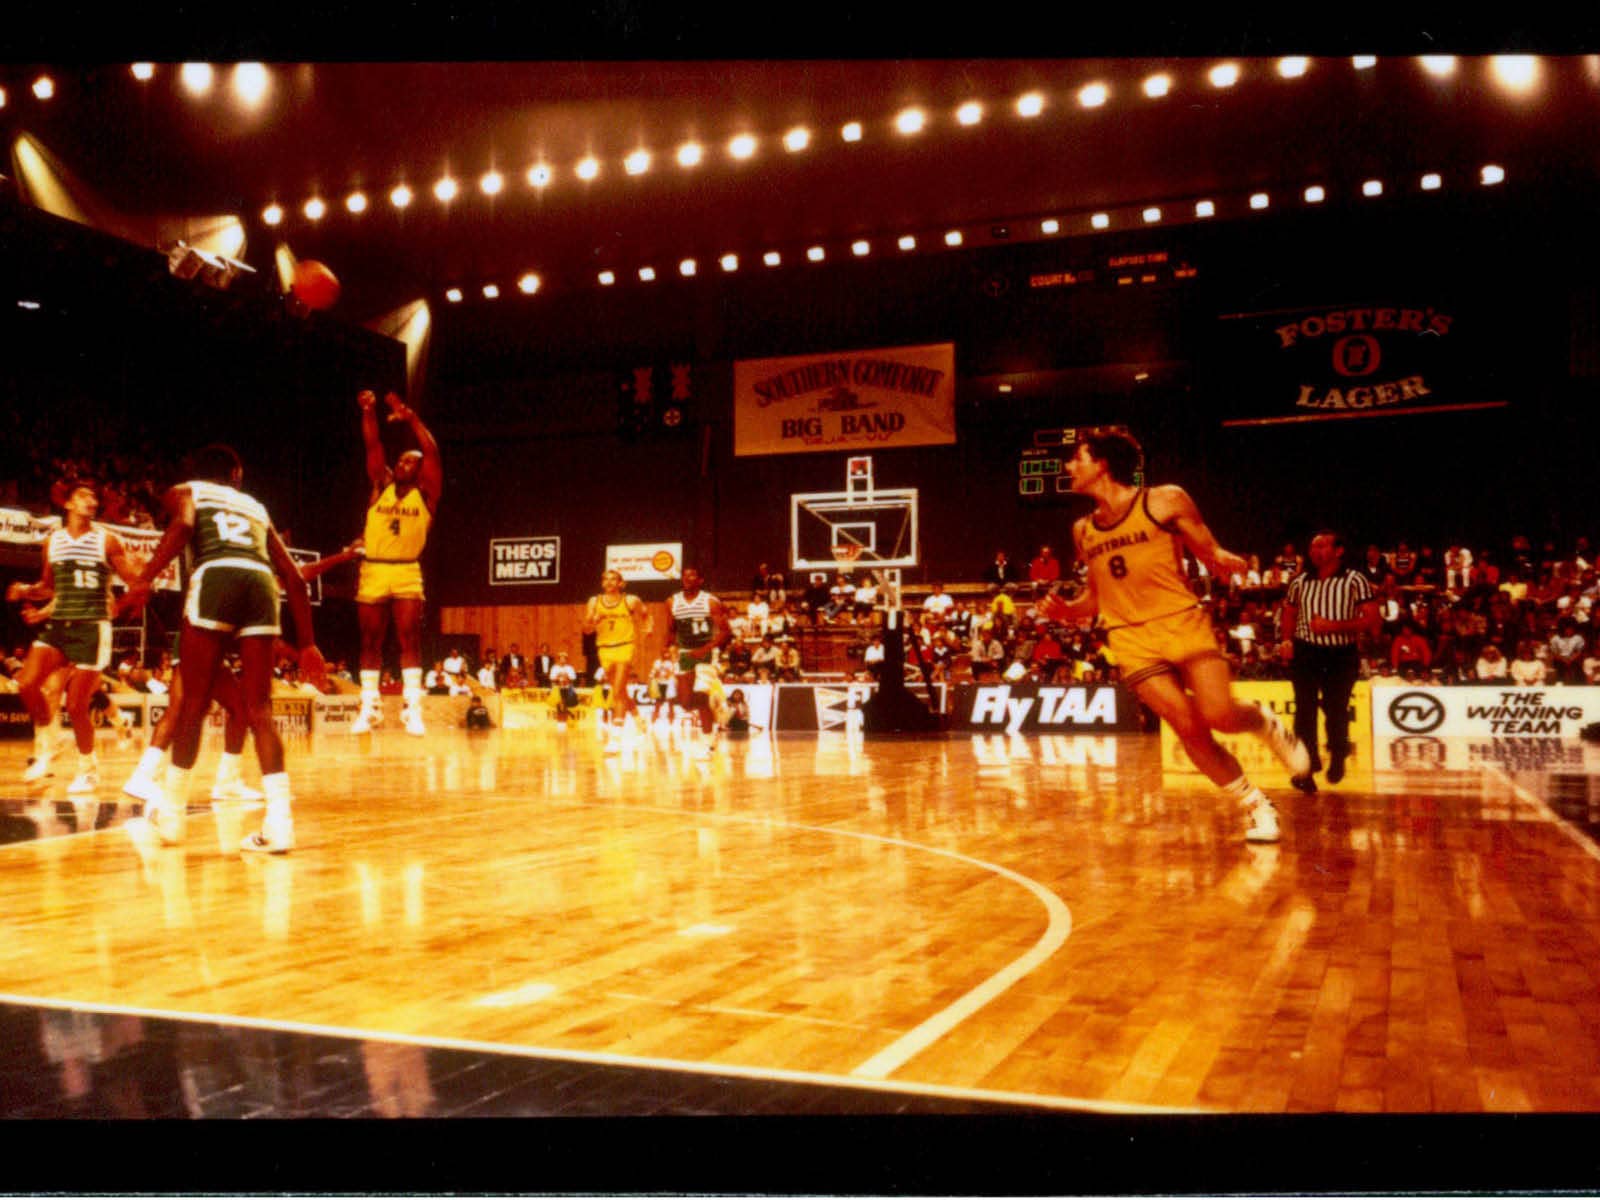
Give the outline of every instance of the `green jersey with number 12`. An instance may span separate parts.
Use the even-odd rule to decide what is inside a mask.
[[[193,481],[187,484],[195,503],[195,533],[191,544],[194,567],[226,559],[245,559],[271,567],[267,546],[267,534],[271,521],[264,507],[255,499],[235,489],[205,481]]]

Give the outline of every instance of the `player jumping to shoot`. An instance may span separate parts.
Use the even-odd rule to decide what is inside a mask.
[[[365,558],[362,562],[356,599],[361,642],[360,673],[362,709],[350,732],[365,733],[381,722],[380,676],[384,643],[391,617],[399,643],[403,694],[403,723],[407,733],[423,736],[421,627],[424,597],[420,559],[441,494],[443,475],[438,443],[414,411],[392,392],[385,396],[389,421],[407,423],[420,449],[402,452],[391,470],[387,463],[379,433],[376,395],[368,389],[358,396],[371,492],[364,536]]]
[[[1214,636],[1208,615],[1188,586],[1182,564],[1185,547],[1221,579],[1248,568],[1244,558],[1221,548],[1190,496],[1176,484],[1141,489],[1132,482],[1143,458],[1138,441],[1118,430],[1085,436],[1066,468],[1074,492],[1094,498],[1095,512],[1075,522],[1074,538],[1078,554],[1088,567],[1088,588],[1072,602],[1050,595],[1043,607],[1052,619],[1079,620],[1100,615],[1126,684],[1175,731],[1196,767],[1250,813],[1247,841],[1274,842],[1280,837],[1276,810],[1260,789],[1249,782],[1236,758],[1213,738],[1213,731],[1256,734],[1296,777],[1309,771],[1309,752],[1267,707],[1239,702],[1232,695],[1230,670]]]

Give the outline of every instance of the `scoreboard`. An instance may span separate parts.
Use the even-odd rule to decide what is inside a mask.
[[[1107,431],[1129,432],[1125,425],[1098,425],[1034,430],[1031,445],[1022,449],[1018,462],[1017,488],[1020,501],[1028,503],[1060,503],[1072,496],[1069,477],[1065,469],[1067,461],[1075,455],[1080,437],[1093,433]],[[1143,486],[1143,466],[1135,475],[1135,486]]]

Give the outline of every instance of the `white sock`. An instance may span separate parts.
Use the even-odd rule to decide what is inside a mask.
[[[96,753],[92,751],[88,754],[78,753],[78,769],[80,774],[96,772],[98,767],[98,761]]]
[[[142,754],[134,773],[134,777],[146,780],[155,781],[164,757],[163,751],[151,745],[146,747]]]
[[[224,750],[220,759],[216,779],[217,785],[236,783],[242,780],[241,764],[242,754],[230,753]]]
[[[1243,805],[1251,805],[1258,802],[1258,798],[1264,798],[1257,788],[1252,785],[1246,776],[1242,775],[1235,780],[1223,786],[1219,790],[1226,796]]]
[[[270,822],[287,821],[291,815],[291,800],[289,778],[286,772],[280,771],[273,774],[263,776],[262,787],[266,797],[266,820]]]
[[[34,753],[35,758],[42,758],[48,756],[51,743],[51,732],[49,726],[35,728]]]
[[[376,708],[381,704],[379,688],[381,674],[379,670],[362,669],[359,673],[360,687],[363,707]]]
[[[190,792],[192,768],[188,769],[180,768],[174,763],[168,767],[164,791],[168,804],[180,813],[186,811]]]
[[[423,693],[422,684],[422,677],[423,673],[421,667],[403,667],[402,672],[403,696],[405,707],[412,707],[418,704]]]

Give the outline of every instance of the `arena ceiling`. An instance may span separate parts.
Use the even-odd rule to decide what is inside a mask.
[[[502,304],[551,304],[613,272],[616,289],[680,284],[680,263],[693,258],[700,287],[723,277],[722,257],[737,255],[737,272],[806,271],[815,247],[832,264],[1145,227],[1154,208],[1162,225],[1259,219],[1266,212],[1382,204],[1404,195],[1592,187],[1600,162],[1600,55],[1544,55],[1507,63],[1476,55],[1429,64],[1414,56],[1312,56],[1306,60],[1212,54],[1176,57],[490,62],[266,63],[256,98],[241,98],[232,64],[217,64],[208,91],[190,91],[176,62],[156,63],[149,79],[136,78],[129,63],[0,65],[1,117],[16,187],[28,202],[71,204],[82,219],[146,244],[172,237],[177,217],[202,233],[210,218],[237,217],[247,235],[239,257],[270,278],[278,245],[330,265],[346,286],[338,313],[361,321],[421,295],[441,304],[452,287],[477,304],[492,283]],[[701,147],[694,166],[677,160],[686,143]],[[447,203],[434,194],[444,177],[458,189]],[[537,294],[519,295],[518,279],[538,277]],[[754,139],[748,158],[732,152],[740,135]],[[390,197],[402,183],[412,194],[402,209]],[[53,83],[48,100],[34,94],[42,76]],[[587,158],[599,174],[578,177]]]

